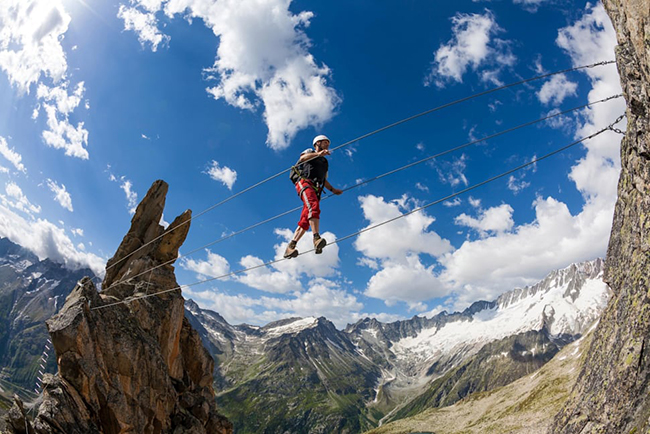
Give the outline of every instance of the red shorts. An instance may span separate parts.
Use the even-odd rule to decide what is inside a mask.
[[[305,230],[309,230],[309,219],[319,219],[320,215],[319,198],[313,183],[308,180],[302,179],[295,184],[297,192],[303,203],[303,207],[298,225],[300,227]]]

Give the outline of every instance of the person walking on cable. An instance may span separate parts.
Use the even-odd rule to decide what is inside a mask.
[[[342,190],[334,188],[327,179],[329,164],[326,156],[330,155],[329,147],[331,141],[324,135],[318,135],[313,140],[313,149],[309,148],[302,152],[298,162],[291,168],[291,179],[295,186],[297,192],[303,203],[303,207],[298,225],[293,237],[285,251],[284,258],[296,258],[299,253],[296,247],[297,243],[311,227],[313,234],[313,241],[316,254],[321,254],[328,241],[320,237],[320,207],[319,203],[323,188],[326,188],[336,195],[342,194]]]

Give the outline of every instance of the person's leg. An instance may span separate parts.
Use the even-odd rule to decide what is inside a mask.
[[[313,218],[309,220],[309,223],[312,231],[314,235],[320,235],[319,226],[320,219],[314,218]]]
[[[301,181],[296,184],[297,191],[303,201],[303,207],[297,229],[295,231],[292,239],[286,249],[284,255],[286,259],[297,257],[299,253],[296,247],[297,243],[310,227],[309,219],[311,206],[308,201],[304,200],[308,197],[302,194],[304,190],[304,187]]]

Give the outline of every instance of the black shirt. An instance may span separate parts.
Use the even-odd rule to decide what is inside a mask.
[[[327,177],[329,164],[327,158],[321,156],[297,165],[295,167],[300,175],[300,177],[308,179],[314,182],[317,186],[322,187]],[[300,156],[304,155],[307,153],[315,153],[314,149],[306,149]],[[295,180],[294,183],[300,179],[297,175]]]

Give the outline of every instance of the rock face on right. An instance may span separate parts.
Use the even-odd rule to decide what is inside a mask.
[[[627,104],[628,127],[621,145],[622,168],[618,189],[618,195],[605,269],[605,279],[614,294],[599,324],[575,388],[566,404],[556,417],[550,432],[557,433],[616,433],[647,432],[650,427],[650,278],[650,156],[650,102],[648,97],[650,89],[650,0],[602,0],[616,29],[619,45],[616,52],[618,67]]]

